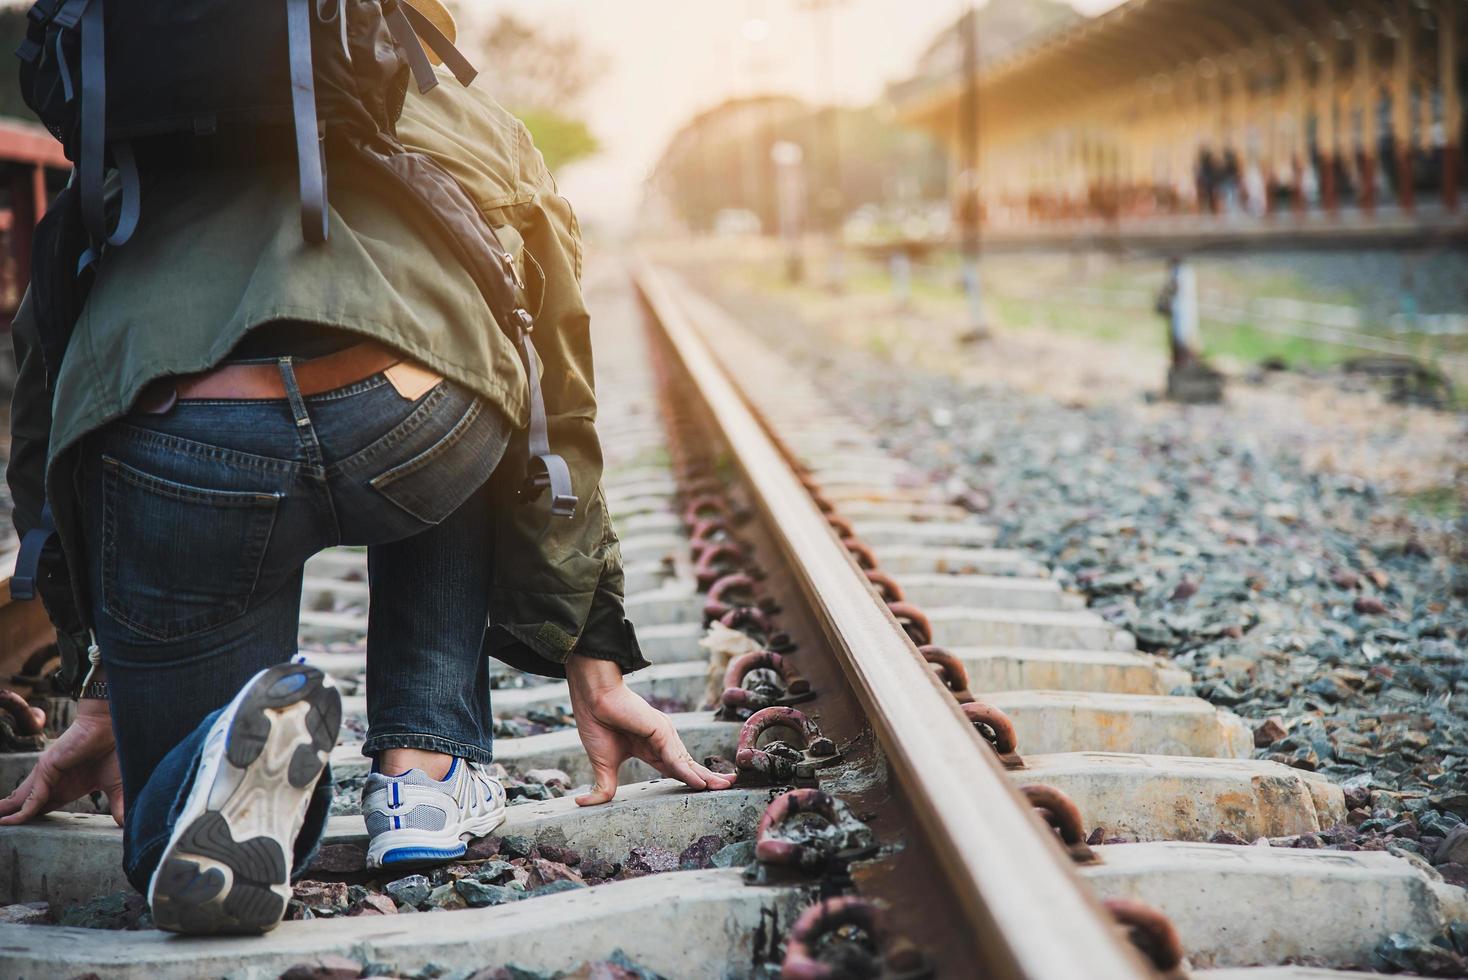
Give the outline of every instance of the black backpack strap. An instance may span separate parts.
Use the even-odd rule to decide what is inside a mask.
[[[399,1],[396,5],[396,12],[407,20],[415,32],[415,40],[422,39],[453,73],[460,84],[466,87],[477,77],[478,71],[457,48],[454,43],[425,16],[409,3]],[[421,50],[421,44],[404,44],[408,48]]]
[[[533,317],[521,307],[512,314],[517,323],[517,342],[526,375],[530,405],[529,417],[527,474],[519,494],[526,499],[535,499],[543,490],[550,489],[550,512],[555,516],[569,518],[574,516],[578,499],[575,495],[568,467],[562,457],[550,452],[547,416],[539,373],[538,359],[531,337],[534,326]]]
[[[40,575],[39,567],[43,551],[56,532],[53,515],[49,502],[43,505],[40,526],[25,532],[10,582],[10,598],[17,600],[32,600],[37,596],[36,585]]]
[[[77,166],[83,223],[93,241],[92,254],[104,243],[118,247],[129,240],[137,225],[140,212],[140,185],[137,168],[130,147],[120,143],[112,149],[121,177],[121,208],[116,228],[108,232],[104,189],[108,149],[106,137],[106,78],[104,0],[76,0],[84,9],[80,12],[82,101],[80,116],[80,147]],[[63,8],[63,14],[77,9],[70,3]]]
[[[303,237],[310,243],[326,242],[329,232],[329,213],[327,208],[324,148],[319,131],[311,43],[312,0],[286,0],[289,56],[301,203]],[[339,15],[345,17],[344,9]]]
[[[502,332],[516,344],[526,376],[529,400],[529,457],[520,495],[523,501],[535,500],[547,488],[551,494],[551,512],[555,517],[573,517],[577,502],[567,463],[549,450],[548,419],[541,389],[539,366],[531,335],[535,323],[525,304],[509,253],[504,249],[489,222],[457,180],[431,157],[380,136],[376,141],[352,143],[361,160],[369,164],[407,200],[416,202],[443,232],[445,243],[473,278]]]
[[[396,4],[387,8],[385,20],[392,35],[405,54],[418,87],[420,94],[425,94],[438,85],[438,79],[418,37],[409,21],[403,12],[404,4]]]

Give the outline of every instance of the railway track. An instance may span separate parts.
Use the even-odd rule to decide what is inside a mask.
[[[829,411],[807,381],[666,270],[637,267],[636,296],[620,278],[593,283],[608,494],[627,564],[628,613],[653,664],[632,683],[671,711],[692,753],[739,767],[739,785],[726,793],[690,794],[633,762],[613,804],[580,811],[564,790],[589,780],[561,686],[503,670],[492,702],[500,725],[495,749],[518,803],[500,834],[437,884],[451,907],[496,897],[505,904],[406,915],[359,870],[363,825],[351,810],[353,787],[368,765],[356,748],[364,711],[365,557],[349,551],[327,552],[308,565],[301,647],[344,685],[348,720],[333,759],[341,810],[295,912],[315,911],[259,939],[183,939],[143,928],[107,933],[52,926],[0,924],[0,976],[271,977],[302,963],[397,976],[462,976],[508,963],[546,972],[606,959],[616,950],[663,976],[955,976],[1102,978],[1184,974],[1177,943],[1200,978],[1312,978],[1369,965],[1372,949],[1393,932],[1432,938],[1468,916],[1464,893],[1395,854],[1204,844],[1219,829],[1251,841],[1321,830],[1346,818],[1340,788],[1310,773],[1248,758],[1254,742],[1242,720],[1196,698],[1171,696],[1187,678],[1085,609],[1024,554],[993,548],[994,532]],[[44,901],[57,910],[123,891],[119,831],[84,803],[33,825],[0,831],[0,905]],[[34,759],[22,753],[0,756],[0,790],[8,791]],[[356,885],[355,914],[309,897]],[[1154,954],[1151,963],[1129,944],[1116,912]],[[555,888],[552,864],[574,872]]]

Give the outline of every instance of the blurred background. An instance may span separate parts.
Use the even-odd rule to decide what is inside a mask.
[[[1151,397],[1217,402],[1231,381],[1257,386],[1314,382],[1380,397],[1338,411],[1378,412],[1380,405],[1425,407],[1458,419],[1468,400],[1468,233],[1461,187],[1468,0],[650,0],[458,0],[459,40],[483,68],[480,83],[527,123],[594,244],[607,256],[635,242],[741,302],[779,300],[832,337],[892,361],[934,362],[1064,398]],[[27,122],[9,71],[0,77],[1,153],[8,162],[1,212],[0,315],[15,308],[28,256],[24,228],[65,174],[58,149]],[[1430,423],[1442,459],[1462,461],[1461,423]],[[13,46],[23,32],[23,6],[0,6],[0,46]]]
[[[987,0],[740,0],[733,2],[522,0],[458,5],[466,36],[485,55],[485,83],[530,125],[586,226],[599,238],[698,239],[699,253],[745,269],[763,287],[798,285],[892,297],[905,315],[956,316],[975,340],[996,329],[1062,331],[1175,358],[1179,342],[1233,370],[1338,370],[1394,386],[1402,399],[1459,406],[1468,376],[1468,277],[1460,196],[1466,3],[1461,0]],[[1164,308],[1182,272],[1181,324]]]

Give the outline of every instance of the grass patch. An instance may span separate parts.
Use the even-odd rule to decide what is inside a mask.
[[[1403,502],[1409,511],[1435,518],[1448,520],[1462,518],[1468,511],[1462,494],[1457,488],[1450,486],[1439,486],[1430,488],[1408,495]]]

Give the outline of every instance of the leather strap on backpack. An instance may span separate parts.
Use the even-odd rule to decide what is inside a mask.
[[[329,234],[329,212],[327,207],[324,150],[318,123],[315,82],[311,45],[311,0],[286,0],[289,55],[303,235],[307,242],[319,244],[327,241]],[[345,18],[345,9],[339,15]]]
[[[103,244],[119,246],[127,242],[136,229],[140,214],[140,184],[137,166],[130,145],[121,142],[112,147],[112,154],[121,178],[121,209],[115,230],[108,232],[104,190],[108,149],[106,134],[107,115],[104,0],[73,0],[62,9],[67,14],[74,4],[80,4],[81,74],[80,145],[77,167],[83,223],[92,241],[92,247],[83,255],[79,271],[95,262]]]

